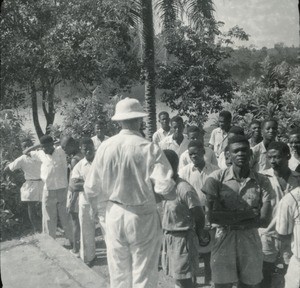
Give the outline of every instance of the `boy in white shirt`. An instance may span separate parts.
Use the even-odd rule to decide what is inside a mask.
[[[69,188],[73,193],[79,192],[79,199],[78,203],[79,207],[80,238],[80,256],[83,261],[88,264],[92,264],[91,263],[95,257],[95,224],[91,206],[87,200],[83,187],[84,182],[89,171],[93,160],[95,155],[95,151],[93,141],[88,138],[83,138],[81,145],[81,152],[84,158],[79,161],[75,166],[72,171],[70,183]],[[76,202],[70,204],[70,210],[72,210]]]

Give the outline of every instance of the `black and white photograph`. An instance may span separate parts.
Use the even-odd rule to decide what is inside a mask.
[[[4,288],[261,288],[300,288],[300,0],[2,0],[0,17],[1,81],[0,122],[0,251],[1,283]]]

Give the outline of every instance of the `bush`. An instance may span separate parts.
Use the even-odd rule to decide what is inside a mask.
[[[16,116],[12,110],[2,110],[0,114],[0,151],[1,159],[0,170],[1,174],[0,176],[1,180],[0,193],[0,209],[1,225],[0,229],[1,233],[1,238],[4,239],[8,238],[13,233],[18,233],[20,229],[23,229],[22,224],[28,220],[26,206],[21,202],[20,195],[20,188],[24,181],[23,173],[20,171],[10,174],[4,173],[4,169],[9,162],[11,162],[22,154],[21,143],[21,139],[29,136],[28,132],[23,131],[21,127],[22,123],[20,117]]]
[[[248,79],[248,81],[242,84],[237,92],[235,92],[231,102],[223,105],[225,110],[226,109],[233,113],[233,122],[245,128],[246,133],[253,118],[260,120],[273,117],[277,119],[279,123],[279,139],[286,141],[288,137],[288,133],[291,128],[300,127],[300,67],[292,67],[284,61],[278,65],[274,65],[268,57],[261,63],[263,70],[263,74],[259,80],[252,78]]]

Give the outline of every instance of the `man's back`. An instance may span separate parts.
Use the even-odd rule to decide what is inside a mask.
[[[156,145],[141,137],[137,132],[125,129],[123,129],[120,133],[103,142],[98,150],[92,165],[91,174],[86,183],[88,190],[99,195],[100,202],[110,200],[126,205],[136,206],[137,205],[155,205],[155,199],[152,182],[154,180],[155,191],[162,194],[169,189],[171,172],[171,169],[164,155]]]

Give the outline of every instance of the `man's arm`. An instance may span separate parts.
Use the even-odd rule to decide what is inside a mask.
[[[42,147],[41,144],[37,144],[35,145],[34,145],[30,147],[29,147],[23,151],[23,154],[26,155],[30,155],[29,153],[32,151],[36,150]]]

